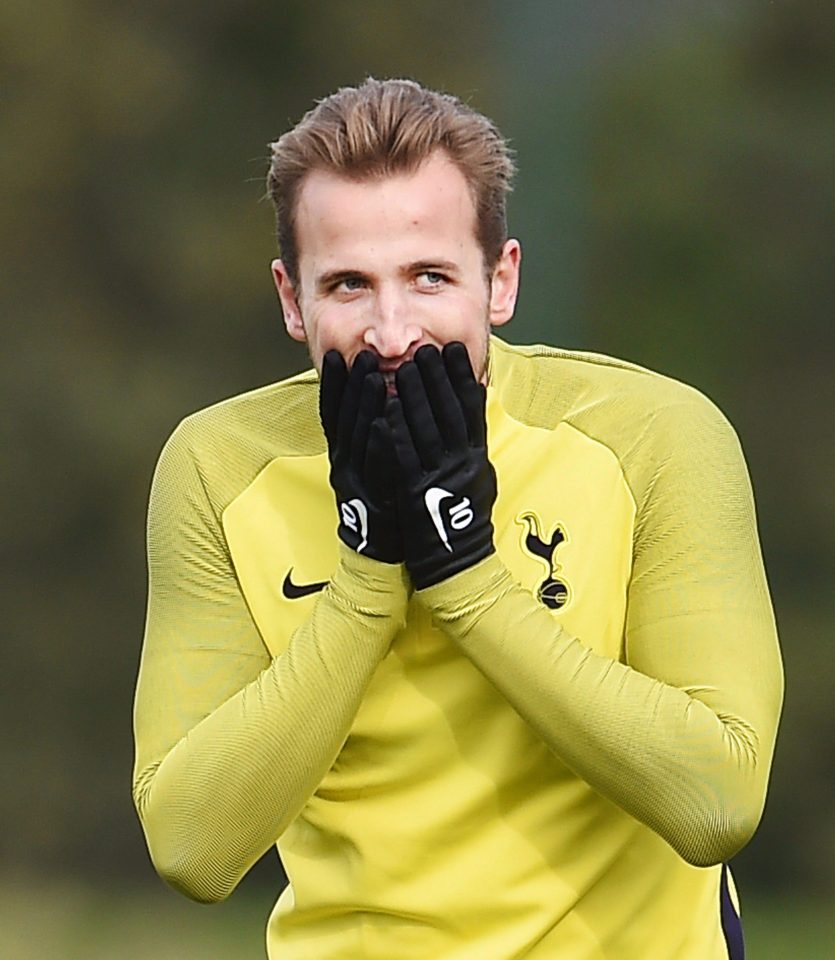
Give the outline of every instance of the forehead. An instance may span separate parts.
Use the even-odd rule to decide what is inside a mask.
[[[476,244],[476,214],[471,191],[465,177],[454,163],[439,150],[412,172],[361,180],[349,179],[329,171],[313,170],[305,177],[300,191],[296,215],[296,231],[300,257],[328,258],[351,251],[381,254],[385,251],[431,245],[444,248],[448,257],[454,247],[469,247]]]

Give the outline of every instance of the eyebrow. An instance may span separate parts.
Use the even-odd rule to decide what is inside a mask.
[[[405,268],[404,272],[413,273],[418,273],[424,271],[438,271],[455,274],[459,273],[459,268],[457,264],[451,261],[434,259],[426,259],[411,263]]]

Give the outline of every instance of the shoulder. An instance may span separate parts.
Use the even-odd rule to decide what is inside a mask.
[[[722,464],[739,464],[741,457],[737,435],[724,414],[710,398],[693,386],[625,360],[594,353],[540,346],[512,346],[492,337],[491,375],[496,373],[496,386],[507,413],[524,423],[550,430],[565,422],[611,450],[617,458],[638,501],[660,468],[686,470],[694,460],[704,459]]]
[[[325,443],[318,416],[318,377],[313,369],[284,380],[228,398],[186,416],[173,430],[160,455],[157,472],[176,484],[178,477],[197,476],[216,509],[220,512],[270,462],[278,457],[315,456],[325,451]]]
[[[216,442],[220,437],[231,443],[250,442],[268,442],[280,448],[287,446],[288,452],[296,452],[308,443],[317,446],[322,439],[318,418],[318,378],[313,369],[289,378],[225,399],[193,413],[183,419],[175,431],[197,447],[206,442]]]
[[[513,346],[494,337],[491,341],[491,376],[495,376],[495,385],[509,412],[542,427],[553,427],[566,419],[598,428],[627,434],[652,423],[661,427],[667,423],[674,425],[692,418],[703,418],[730,427],[726,418],[716,405],[698,389],[673,378],[627,361],[597,353],[569,350],[542,345]]]

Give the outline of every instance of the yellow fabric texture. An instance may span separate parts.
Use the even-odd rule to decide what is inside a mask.
[[[514,347],[492,337],[487,416],[489,454],[498,475],[494,555],[445,582],[413,593],[404,568],[359,557],[339,543],[313,371],[224,402],[184,420],[162,451],[148,509],[149,602],[136,702],[134,798],[155,867],[169,883],[198,901],[222,900],[270,845],[276,843],[289,880],[266,930],[270,960],[369,958],[416,960],[717,960],[728,957],[719,915],[720,866],[749,839],[761,817],[782,700],[782,670],[746,468],[736,436],[720,412],[697,391],[647,370],[606,357],[542,347]],[[295,597],[287,579],[312,591]]]

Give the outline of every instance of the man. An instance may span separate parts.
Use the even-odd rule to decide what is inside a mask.
[[[155,867],[170,884],[197,901],[224,899],[258,858],[276,841],[290,884],[278,900],[266,933],[270,958],[715,960],[744,955],[733,885],[726,862],[751,838],[762,813],[782,696],[781,665],[744,462],[735,435],[716,407],[691,388],[618,359],[541,347],[512,347],[489,334],[513,315],[519,277],[520,245],[505,235],[504,201],[513,171],[505,143],[490,122],[456,100],[405,81],[371,81],[329,96],[274,145],[268,185],[277,210],[281,257],[272,267],[288,333],[308,345],[315,370],[213,406],[183,421],[165,447],[154,480],[149,517],[149,607],[135,710],[137,752],[133,793]]]

